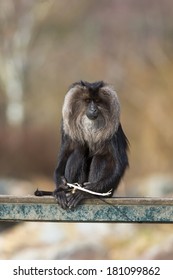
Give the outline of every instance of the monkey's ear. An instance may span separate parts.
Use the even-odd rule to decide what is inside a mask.
[[[84,87],[89,88],[91,84],[90,83],[86,81],[81,80],[76,82],[75,82],[69,87],[71,88],[79,86],[80,87]]]
[[[87,88],[90,90],[98,90],[100,88],[105,86],[107,84],[102,81],[98,81],[93,83],[90,83],[86,81],[81,80],[81,81],[76,82],[71,85],[70,88],[70,89],[74,87],[79,86]]]
[[[85,87],[87,82],[82,80],[80,82],[81,86]]]
[[[71,89],[78,86],[80,87],[84,87],[85,86],[85,82],[81,80],[81,81],[74,82],[74,83],[70,85],[69,89]]]

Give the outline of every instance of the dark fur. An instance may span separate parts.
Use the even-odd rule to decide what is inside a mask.
[[[56,188],[53,194],[62,208],[75,208],[81,200],[94,196],[82,191],[77,190],[73,193],[67,188],[66,183],[79,183],[88,189],[97,192],[107,192],[112,189],[112,194],[117,187],[128,165],[127,148],[128,150],[128,142],[121,125],[119,121],[119,103],[115,91],[103,82],[90,83],[81,81],[72,85],[68,94],[63,110],[63,117],[61,131],[62,138],[57,167],[55,171],[55,178]],[[90,119],[88,122],[85,116],[84,128],[82,127],[81,118],[85,115],[88,109],[91,115],[97,111],[98,115],[95,120]],[[89,101],[86,102],[85,98],[90,98]],[[90,137],[87,138],[87,133],[90,133]],[[85,182],[90,184],[84,185]],[[95,126],[94,131],[92,126]],[[88,105],[92,103],[93,105]]]

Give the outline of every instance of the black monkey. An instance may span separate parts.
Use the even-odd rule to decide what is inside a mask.
[[[123,131],[120,121],[120,104],[116,93],[112,87],[102,81],[92,83],[81,81],[73,84],[70,88],[65,97],[64,104],[62,109],[61,146],[58,159],[58,163],[54,175],[56,187],[53,193],[49,192],[36,191],[35,195],[44,195],[52,194],[62,208],[75,208],[81,200],[94,196],[80,190],[71,191],[68,187],[66,183],[78,183],[86,189],[101,193],[107,192],[111,190],[111,197],[113,192],[117,187],[128,165],[128,158],[127,154],[128,146],[128,141]]]

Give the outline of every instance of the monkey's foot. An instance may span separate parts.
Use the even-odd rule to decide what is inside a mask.
[[[89,196],[85,194],[81,191],[78,190],[74,193],[72,193],[68,194],[67,199],[68,200],[67,204],[68,208],[73,209],[78,205],[80,201],[88,197]]]
[[[66,209],[68,207],[68,203],[65,191],[60,191],[56,189],[53,193],[53,195],[55,198],[58,204],[64,209]]]

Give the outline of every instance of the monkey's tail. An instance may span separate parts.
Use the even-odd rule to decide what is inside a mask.
[[[53,194],[53,192],[49,191],[38,190],[38,188],[34,193],[35,196],[52,196]]]

